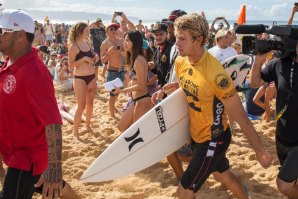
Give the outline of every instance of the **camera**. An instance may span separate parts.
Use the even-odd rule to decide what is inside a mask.
[[[237,26],[235,32],[239,34],[258,34],[265,33],[273,35],[273,37],[267,40],[259,40],[253,36],[244,36],[242,40],[242,50],[243,54],[256,54],[258,53],[263,54],[268,52],[274,50],[275,57],[281,58],[285,58],[296,55],[296,48],[298,37],[298,26],[292,25],[274,25],[270,27],[260,24],[258,25],[241,25]]]

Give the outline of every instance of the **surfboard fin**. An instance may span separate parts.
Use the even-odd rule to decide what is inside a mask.
[[[252,65],[250,64],[246,64],[248,63],[244,64],[241,68],[240,66],[240,71],[246,69],[251,69]]]

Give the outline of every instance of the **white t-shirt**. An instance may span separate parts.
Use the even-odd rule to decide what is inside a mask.
[[[237,53],[235,49],[231,47],[226,47],[228,48],[223,49],[218,46],[215,46],[211,48],[207,51],[212,55],[218,60],[219,60],[219,62],[225,61],[226,59],[237,55]]]

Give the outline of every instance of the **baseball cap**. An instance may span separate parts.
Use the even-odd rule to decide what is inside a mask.
[[[97,18],[96,21],[97,22],[102,22],[102,19],[101,18]]]
[[[152,32],[154,33],[157,32],[163,31],[167,32],[168,26],[166,23],[163,23],[157,22],[153,28]]]
[[[2,28],[9,29],[13,31],[17,31],[24,30],[25,32],[34,34],[35,26],[32,18],[28,13],[21,10],[9,9],[4,9],[0,14],[0,28]]]
[[[162,22],[170,24],[173,24],[178,17],[188,14],[184,11],[179,9],[180,10],[174,10],[171,12],[166,20],[164,18]]]
[[[120,28],[119,24],[115,23],[113,23],[109,24],[106,28],[106,30],[111,27],[115,27],[116,29]]]
[[[219,30],[215,36],[215,40],[217,40],[217,39],[225,36],[229,33],[231,33],[231,31],[226,29],[221,29],[223,30]]]
[[[50,54],[50,52],[47,46],[43,45],[41,45],[37,47],[39,50],[47,54]]]

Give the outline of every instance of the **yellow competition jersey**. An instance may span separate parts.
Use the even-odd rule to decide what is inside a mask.
[[[177,76],[179,80],[180,88],[181,86],[186,94],[189,105],[190,121],[190,131],[192,139],[198,143],[200,143],[211,140],[222,134],[228,127],[226,114],[221,100],[233,96],[236,92],[233,81],[219,62],[212,55],[205,51],[199,62],[194,65],[190,64],[187,57],[177,57],[175,61],[175,68]]]

